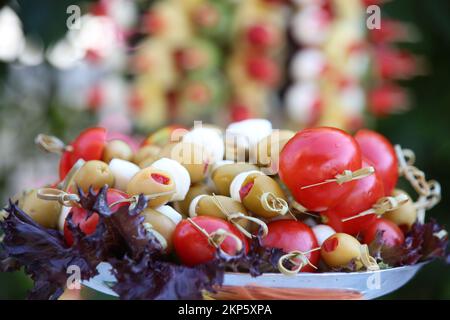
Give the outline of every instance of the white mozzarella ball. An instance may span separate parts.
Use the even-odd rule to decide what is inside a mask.
[[[140,169],[137,165],[131,162],[125,160],[119,159],[112,159],[109,164],[109,168],[114,176],[115,182],[114,187],[119,190],[124,191],[126,190],[128,183],[131,179]]]
[[[259,171],[253,170],[251,171],[243,172],[237,175],[233,180],[230,185],[230,195],[233,200],[241,202],[240,194],[239,192],[246,178],[251,174],[259,174],[263,175],[263,173]]]
[[[296,80],[311,80],[316,79],[320,77],[326,65],[326,60],[323,52],[317,49],[310,48],[300,51],[294,55],[290,68],[291,76]]]
[[[327,39],[330,27],[330,24],[324,11],[318,6],[312,5],[306,7],[295,14],[291,21],[291,30],[294,38],[298,43],[306,45],[315,46],[323,44]]]
[[[64,227],[66,219],[71,209],[71,207],[62,206],[60,214],[58,221],[58,229],[62,235],[64,232]]]
[[[285,100],[288,116],[297,122],[306,124],[311,122],[314,113],[314,109],[320,101],[320,92],[317,84],[313,82],[308,82],[304,83],[298,83],[290,87],[286,93]]]
[[[347,86],[341,90],[340,95],[341,104],[344,111],[348,117],[361,116],[363,113],[366,102],[366,96],[364,91],[362,87],[358,85],[351,85]]]
[[[157,211],[162,214],[168,218],[172,221],[173,221],[176,226],[182,219],[182,215],[173,208],[172,207],[167,205],[163,205],[155,209]]]
[[[191,182],[189,173],[184,166],[183,166],[178,162],[174,160],[167,158],[161,158],[153,163],[152,166],[157,169],[166,171],[166,172],[170,173],[174,180],[175,184],[176,190],[171,199],[171,201],[181,201],[185,198],[190,186]]]
[[[196,209],[197,206],[199,201],[204,197],[208,195],[198,195],[192,200],[189,206],[189,215],[190,217],[194,217],[197,216]]]
[[[316,238],[319,245],[320,246],[322,246],[323,242],[328,238],[334,234],[336,233],[334,229],[327,225],[320,224],[322,225],[317,225],[311,228]]]
[[[211,160],[213,164],[214,163],[223,160],[225,152],[225,148],[223,139],[221,133],[219,133],[217,129],[205,127],[195,128],[187,133],[183,136],[182,141],[185,142],[194,143],[203,146],[210,154],[212,158]]]
[[[265,119],[248,119],[242,121],[231,123],[226,130],[226,141],[236,142],[238,148],[244,148],[246,149],[254,146],[260,141],[264,138],[268,136],[272,133],[272,126],[271,122]]]

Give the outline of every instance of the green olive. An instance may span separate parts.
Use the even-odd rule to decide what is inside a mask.
[[[158,156],[151,156],[145,159],[137,165],[142,169],[144,169],[149,167],[156,161],[161,158]]]
[[[324,241],[321,247],[321,256],[324,262],[329,266],[333,268],[344,267],[348,265],[353,259],[357,264],[357,269],[359,269],[363,266],[360,262],[361,252],[360,248],[361,246],[360,242],[352,236],[344,233],[336,233]]]
[[[277,182],[269,176],[260,174],[258,175],[249,175],[241,186],[244,187],[250,183],[253,183],[253,185],[248,193],[242,200],[245,207],[256,215],[265,218],[273,218],[279,216],[280,212],[276,210],[271,210],[266,206],[264,206],[264,201],[268,201],[267,202],[270,207],[275,207],[281,205],[273,202],[276,201],[280,201],[287,205],[287,199],[283,191]],[[264,196],[270,194],[270,196],[265,200]]]
[[[40,225],[46,228],[56,229],[58,224],[58,220],[62,205],[57,202],[58,201],[45,200],[38,198],[37,194],[37,190],[33,190],[24,197],[22,203],[21,209],[27,214],[36,222]]]
[[[161,148],[159,146],[151,145],[147,145],[142,147],[138,150],[134,156],[133,162],[134,162],[139,165],[140,163],[149,158],[154,157],[156,158],[159,153],[161,152]]]
[[[295,132],[288,130],[279,130],[272,133],[272,134],[264,138],[258,143],[257,148],[257,161],[259,166],[266,167],[270,167],[276,170],[278,167],[279,155],[281,151],[286,144],[295,134]]]
[[[231,141],[227,140],[225,142],[225,159],[230,161],[237,162],[250,162],[250,151],[247,147],[243,145],[239,145],[234,139],[231,139]]]
[[[190,210],[191,216],[209,216],[216,217],[222,219],[227,220],[227,214],[240,213],[247,215],[249,214],[246,209],[241,202],[236,201],[229,197],[218,195],[214,196],[208,195],[204,195],[195,203],[195,207]],[[236,219],[235,221],[240,225],[246,229],[250,227],[250,221],[246,219]],[[223,209],[225,212],[222,211],[222,207]]]
[[[164,195],[154,197],[149,200],[148,205],[150,207],[155,208],[165,204],[170,201],[173,195],[171,192],[175,192],[175,183],[171,175],[165,171],[156,169],[152,167],[149,167],[138,171],[129,182],[127,186],[127,192],[130,196],[143,194],[149,196],[159,193],[169,193]]]
[[[125,142],[121,140],[110,140],[106,145],[103,154],[103,161],[107,163],[108,163],[113,159],[115,158],[130,161],[133,159],[133,152],[130,146]]]
[[[17,202],[20,209],[21,208],[22,208],[24,200],[28,194],[29,195],[32,191],[33,193],[33,189],[27,189],[25,190],[24,190],[15,194],[15,195],[11,197],[11,201],[14,203]]]
[[[204,147],[198,144],[185,142],[181,142],[179,143],[172,143],[167,145],[163,148],[159,154],[160,158],[169,158],[175,160],[184,166],[189,173],[191,181],[191,183],[196,183],[201,181],[205,179],[208,172],[209,160],[210,157]]]
[[[392,196],[397,196],[401,194],[404,194],[408,196],[408,201],[395,210],[385,213],[383,217],[391,221],[400,227],[403,231],[407,231],[411,229],[412,225],[414,224],[417,219],[417,210],[412,200],[408,194],[404,190],[394,189]]]
[[[210,189],[207,185],[202,183],[198,183],[191,186],[184,200],[175,202],[174,205],[178,212],[179,211],[185,217],[189,216],[189,207],[192,200],[199,195],[208,195],[212,194]]]
[[[141,213],[144,217],[144,223],[148,223],[151,225],[151,229],[153,229],[159,233],[166,240],[167,244],[166,252],[170,252],[173,246],[172,241],[172,237],[176,226],[175,222],[163,214],[156,210],[151,208],[147,208]]]
[[[218,194],[226,196],[230,196],[230,187],[231,183],[235,177],[239,174],[243,172],[258,170],[258,167],[252,164],[244,163],[229,163],[220,166],[213,170],[211,176],[213,182],[216,190]]]
[[[88,191],[91,186],[94,189],[99,189],[106,185],[110,186],[114,186],[114,176],[109,167],[106,163],[98,160],[92,160],[86,162],[75,175],[74,180],[75,185],[79,186],[84,192]]]

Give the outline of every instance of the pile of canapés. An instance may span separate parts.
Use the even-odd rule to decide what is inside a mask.
[[[339,129],[327,127],[306,129],[296,133],[288,130],[273,130],[270,122],[263,119],[251,119],[231,124],[226,130],[211,125],[186,129],[175,126],[166,127],[152,134],[135,150],[124,140],[108,140],[106,130],[102,128],[90,128],[84,131],[72,142],[66,145],[54,137],[39,135],[35,141],[46,150],[61,153],[59,173],[60,183],[26,192],[17,199],[22,210],[44,227],[59,229],[69,247],[74,243],[66,219],[71,211],[73,221],[86,236],[95,232],[99,217],[96,213],[89,215],[79,204],[79,191],[98,190],[108,184],[107,201],[113,213],[121,206],[134,206],[140,194],[148,200],[147,206],[141,213],[145,229],[157,239],[167,254],[175,254],[184,265],[193,266],[213,260],[218,248],[227,255],[246,254],[250,248],[249,240],[258,233],[265,247],[282,249],[286,253],[278,263],[279,270],[286,274],[315,271],[320,261],[332,270],[343,268],[351,263],[359,270],[379,269],[376,260],[368,254],[368,245],[376,238],[388,246],[402,245],[407,232],[417,220],[423,221],[424,212],[439,201],[439,183],[425,180],[424,174],[412,165],[414,160],[411,152],[394,146],[382,135],[370,130],[360,130],[353,136]],[[395,188],[400,174],[408,180],[420,195],[415,203],[406,192]]]

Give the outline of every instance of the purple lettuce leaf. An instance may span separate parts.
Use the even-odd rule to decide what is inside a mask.
[[[114,259],[108,261],[113,267],[115,277],[119,281],[111,288],[119,295],[121,299],[146,300],[166,300],[187,299],[191,300],[203,298],[203,291],[215,292],[215,288],[223,284],[224,270],[222,260],[218,257],[210,262],[193,267],[182,266],[169,261],[160,260],[150,244],[149,248],[144,250],[138,258],[132,259],[127,256],[120,260]]]
[[[95,265],[95,261],[90,260],[83,247],[76,246],[69,248],[66,246],[62,237],[59,233],[54,230],[46,229],[35,223],[31,218],[18,208],[17,204],[10,203],[6,211],[8,215],[0,224],[4,234],[4,238],[0,245],[1,256],[0,267],[0,271],[12,271],[17,270],[23,267],[25,272],[34,280],[34,286],[28,296],[31,299],[57,299],[63,292],[68,276],[67,271],[69,266],[74,265],[79,266],[82,279],[88,279],[96,274]]]
[[[410,231],[406,234],[404,243],[399,246],[386,246],[382,241],[382,235],[378,234],[375,239],[370,245],[369,248],[371,255],[379,261],[392,267],[411,265],[434,258],[446,258],[446,249],[448,242],[448,236],[439,237],[438,235],[443,229],[433,218],[430,222],[423,224],[415,223],[412,227]]]
[[[247,272],[251,274],[251,276],[256,277],[268,272],[278,272],[278,261],[285,253],[283,250],[275,248],[270,248],[264,247],[262,243],[263,233],[262,227],[260,228],[258,233],[251,239],[249,251],[246,255],[242,253],[234,257],[230,257],[225,263],[226,268],[235,272]],[[285,262],[287,267],[291,267],[294,265],[289,265],[289,262]]]

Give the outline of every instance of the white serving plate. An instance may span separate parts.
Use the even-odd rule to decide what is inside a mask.
[[[346,273],[300,273],[294,276],[287,276],[282,274],[272,273],[264,274],[256,278],[244,273],[226,273],[223,285],[229,287],[259,286],[260,287],[302,289],[322,289],[328,291],[332,290],[354,292],[360,293],[362,299],[374,299],[395,291],[411,280],[414,276],[427,262],[423,262],[415,265],[400,267],[376,271],[370,271]],[[97,291],[113,296],[118,296],[108,285],[117,281],[110,271],[112,267],[107,263],[102,263],[97,267],[99,274],[88,281],[83,281],[83,285]],[[320,298],[320,295],[315,298]]]

